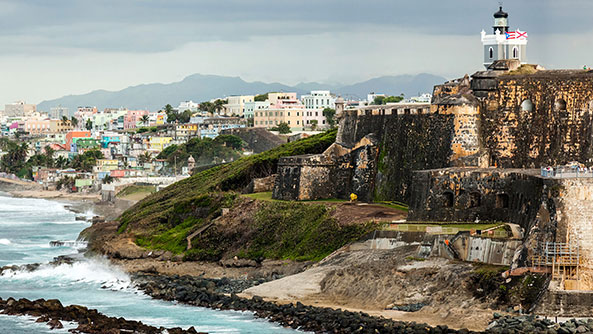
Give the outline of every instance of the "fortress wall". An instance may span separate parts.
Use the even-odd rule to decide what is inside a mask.
[[[506,74],[498,76],[496,89],[490,92],[480,106],[480,140],[488,154],[491,166],[508,167],[538,167],[549,164],[562,164],[577,160],[583,162],[589,161],[592,157],[593,129],[592,107],[593,101],[593,77],[586,72],[565,74],[547,71],[541,74],[527,75],[518,75]],[[523,102],[529,100],[533,104],[532,108],[522,107]]]
[[[557,201],[557,215],[558,223],[556,237],[556,242],[566,242],[570,241],[579,243],[580,248],[580,252],[585,262],[585,266],[589,268],[589,282],[593,289],[593,187],[593,178],[583,178],[579,179],[570,179],[562,180]]]
[[[377,176],[375,185],[374,196],[375,200],[395,200],[408,202],[410,195],[410,186],[412,179],[412,172],[416,170],[443,168],[451,165],[452,143],[454,136],[455,119],[453,115],[431,114],[418,115],[398,115],[385,120],[379,147],[379,155],[377,167]]]
[[[448,169],[420,171],[414,173],[408,221],[456,221],[463,222],[479,220],[484,221],[496,221],[511,222],[519,224],[526,229],[536,216],[542,200],[544,182],[542,178],[513,170],[448,168]]]

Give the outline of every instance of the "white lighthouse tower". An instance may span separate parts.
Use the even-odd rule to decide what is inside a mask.
[[[502,59],[519,59],[522,64],[526,62],[527,33],[519,30],[513,31],[509,31],[508,18],[508,13],[504,12],[501,5],[498,11],[494,15],[494,19],[493,34],[487,34],[483,29],[481,33],[481,39],[484,49],[484,65],[487,69],[494,61]]]

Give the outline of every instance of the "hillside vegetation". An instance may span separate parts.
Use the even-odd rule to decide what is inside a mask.
[[[119,219],[120,223],[119,232],[123,232],[129,229],[143,229],[149,226],[165,225],[174,226],[180,222],[174,221],[175,211],[180,212],[187,209],[194,201],[211,192],[218,192],[237,191],[243,189],[254,178],[269,176],[276,172],[277,162],[280,157],[304,154],[312,154],[321,153],[334,142],[337,130],[334,129],[314,136],[290,143],[285,144],[271,150],[258,154],[242,158],[233,162],[211,168],[172,185],[144,199],[122,214]]]

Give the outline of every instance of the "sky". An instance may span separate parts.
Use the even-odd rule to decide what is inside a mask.
[[[178,81],[194,73],[238,76],[248,81],[279,82],[289,84],[311,81],[348,84],[386,75],[429,73],[452,79],[481,70],[482,50],[480,30],[491,32],[494,12],[498,10],[498,1],[484,0],[221,0],[0,0],[0,106],[19,100],[35,103],[67,95],[86,93],[96,89],[119,90],[132,85],[157,82],[168,83]],[[547,68],[580,68],[587,64],[593,65],[593,24],[588,16],[593,10],[593,0],[515,0],[503,3],[504,10],[508,12],[511,29],[520,29],[529,33],[527,55],[529,63],[538,63]]]

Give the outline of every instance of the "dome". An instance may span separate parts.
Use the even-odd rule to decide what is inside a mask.
[[[508,13],[507,13],[502,10],[502,6],[500,6],[498,12],[494,13],[494,18],[508,18]]]

